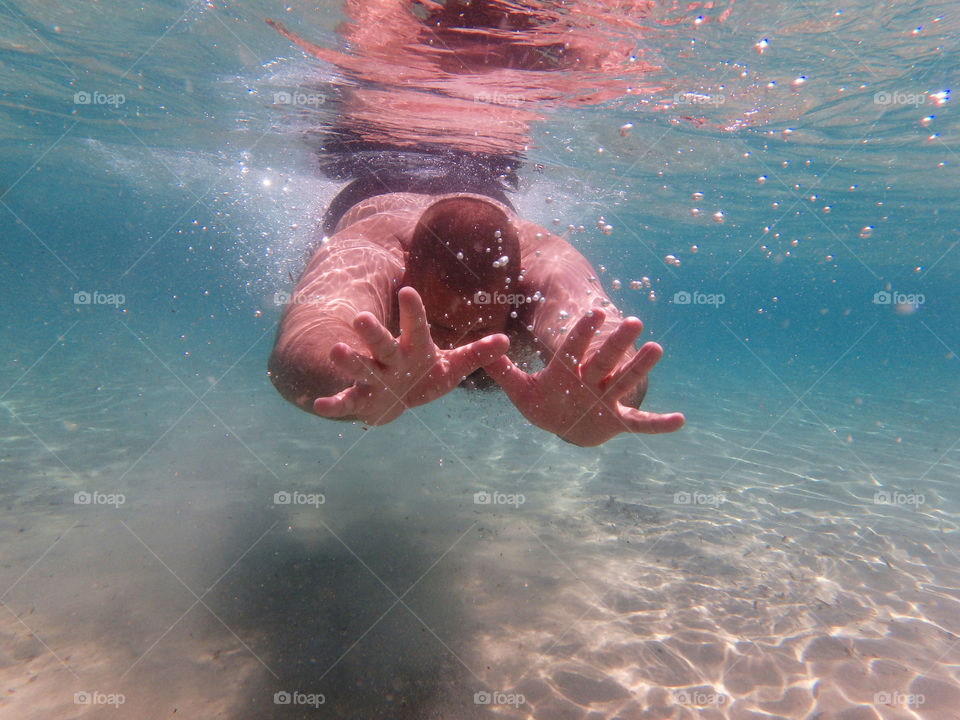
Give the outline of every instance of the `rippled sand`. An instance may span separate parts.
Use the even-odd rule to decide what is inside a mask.
[[[226,381],[184,416],[194,399],[170,386],[140,392],[135,384],[103,388],[107,402],[80,399],[65,425],[42,400],[12,393],[8,409],[27,422],[36,437],[10,416],[3,444],[4,502],[0,673],[2,718],[137,717],[556,718],[925,718],[960,718],[960,575],[957,550],[956,455],[937,456],[913,436],[898,444],[841,406],[828,389],[806,402],[843,429],[839,438],[802,410],[788,411],[770,432],[770,412],[746,392],[706,413],[691,412],[691,425],[674,437],[615,441],[600,451],[576,449],[524,426],[498,394],[457,394],[390,427],[367,431],[351,425],[314,423],[283,405],[251,370]],[[717,404],[688,386],[654,391],[686,409]],[[119,506],[74,504],[77,490],[125,495]],[[324,504],[291,506],[274,503],[277,491],[323,494]],[[888,426],[913,424],[914,404],[884,407]],[[124,696],[120,708],[75,702],[77,692],[97,693],[101,703]],[[843,449],[848,429],[864,466]],[[275,704],[276,692],[290,692],[291,704]],[[492,503],[476,504],[474,494],[484,490]]]

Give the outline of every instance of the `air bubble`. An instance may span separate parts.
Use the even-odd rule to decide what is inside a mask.
[[[862,239],[868,239],[872,236],[874,228],[871,226],[864,226],[860,231],[858,236]]]
[[[725,220],[725,216],[723,212],[719,210],[714,213],[712,217],[715,223],[723,223]]]
[[[461,261],[464,259],[464,255],[462,251],[458,251],[456,254],[456,258]]]
[[[607,224],[603,226],[602,230],[603,234],[608,235],[612,233],[613,229],[611,225]]]
[[[621,287],[621,281],[618,279],[614,279],[611,284],[612,284],[612,288],[615,290],[619,290]]]

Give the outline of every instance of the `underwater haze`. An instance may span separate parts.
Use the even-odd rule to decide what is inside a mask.
[[[325,208],[344,184],[319,172],[312,129],[330,120],[362,83],[337,64],[356,55],[364,29],[350,16],[365,3],[0,0],[0,671],[0,719],[23,720],[89,718],[308,718],[612,720],[940,720],[960,717],[960,247],[960,125],[952,92],[960,63],[960,7],[950,1],[527,2],[609,53],[600,73],[544,72],[536,90],[512,86],[473,96],[475,110],[514,112],[524,159],[513,201],[520,215],[568,239],[592,264],[619,309],[644,321],[643,338],[664,346],[643,409],[686,414],[686,426],[669,436],[621,435],[598,448],[578,448],[530,425],[500,392],[453,392],[382,427],[321,420],[283,401],[265,370],[286,294],[304,268]],[[374,99],[411,92],[409,77],[376,56],[356,72]],[[467,144],[480,130],[425,110],[439,137]],[[410,20],[444,3],[372,2]],[[414,89],[424,103],[439,89]],[[268,18],[305,41],[298,46]]]

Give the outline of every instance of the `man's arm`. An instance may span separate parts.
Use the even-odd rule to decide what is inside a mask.
[[[545,352],[546,368],[528,375],[505,356],[483,367],[497,381],[523,416],[535,425],[579,446],[596,446],[621,433],[659,433],[676,431],[685,422],[681,413],[660,414],[637,410],[646,388],[647,376],[662,355],[662,347],[649,341],[638,351],[633,347],[642,330],[642,323],[635,317],[623,319],[606,296],[588,262],[566,242],[529,223],[522,238],[524,274],[519,287],[527,295],[541,294],[543,301],[527,306],[524,320]],[[523,246],[524,234],[529,242]]]
[[[305,410],[330,419],[357,420],[374,425],[387,424],[409,408],[425,404],[450,391],[477,368],[503,355],[510,345],[506,334],[495,334],[456,348],[442,351],[433,343],[423,302],[414,288],[402,288],[406,245],[423,199],[403,194],[375,198],[354,208],[341,220],[340,227],[347,226],[316,252],[283,315],[269,366],[271,379],[284,397]]]
[[[396,326],[396,302],[397,286],[403,272],[403,251],[399,239],[392,243],[375,242],[363,236],[364,225],[362,221],[335,236],[317,250],[299,281],[283,314],[268,367],[271,380],[283,397],[308,412],[312,412],[315,398],[335,395],[354,383],[330,361],[330,350],[340,341],[356,349],[366,347],[354,328],[355,317],[362,312],[370,312],[384,327]]]
[[[521,228],[522,265],[525,270],[521,287],[526,296],[533,296],[537,291],[545,299],[541,302],[528,304],[524,325],[531,327],[544,363],[548,363],[559,349],[567,333],[586,312],[603,309],[605,319],[589,342],[585,355],[592,354],[615,332],[622,322],[622,314],[606,294],[594,269],[582,254],[561,238],[532,223],[524,222]],[[647,389],[647,378],[643,377],[633,392],[620,400],[624,404],[636,408],[640,406]],[[637,353],[631,346],[625,352],[617,367],[622,367]]]

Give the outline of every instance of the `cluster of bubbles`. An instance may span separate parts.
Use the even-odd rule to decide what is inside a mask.
[[[716,223],[721,224],[725,222],[725,213],[721,210],[717,210],[712,214],[712,218]],[[703,192],[696,191],[691,194],[691,199],[697,202],[701,201],[704,196]],[[692,217],[698,217],[702,212],[699,207],[694,207],[689,210]]]
[[[630,280],[629,285],[630,289],[637,290],[647,289],[651,288],[651,279],[647,275],[638,280]],[[623,284],[618,278],[611,281],[611,285],[614,290],[618,290],[622,288]]]

